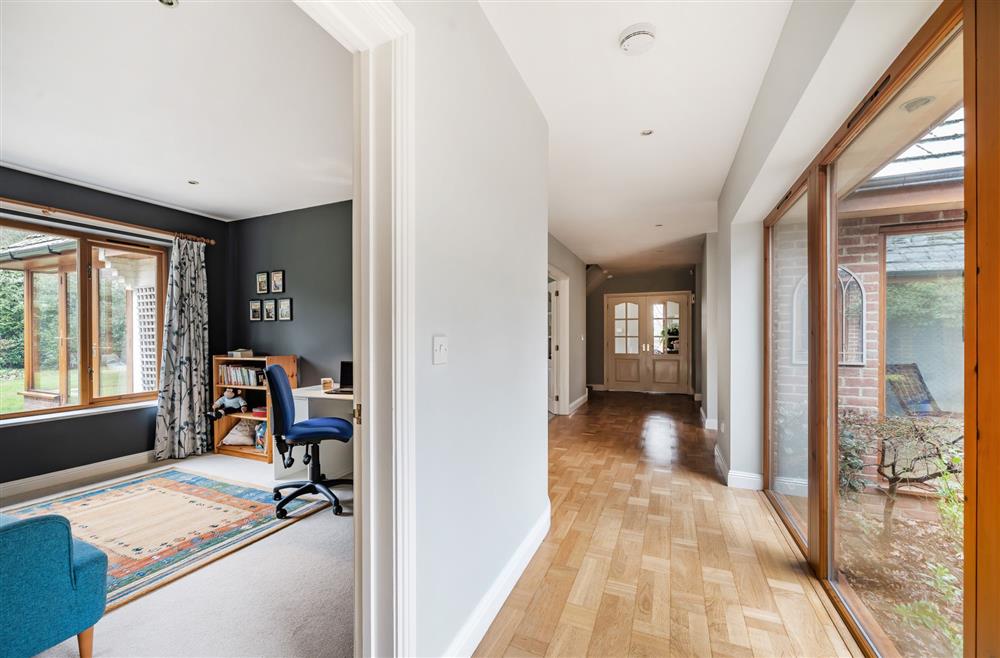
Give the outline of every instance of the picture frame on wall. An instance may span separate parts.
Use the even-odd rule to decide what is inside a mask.
[[[267,299],[262,302],[263,321],[275,321],[276,317],[276,300],[272,299]]]
[[[292,321],[292,298],[279,298],[277,301],[277,319],[280,321]]]
[[[275,270],[270,272],[270,292],[273,294],[285,292],[285,270]]]
[[[268,272],[258,272],[256,275],[256,294],[268,294],[269,290],[269,277]]]
[[[261,300],[257,299],[253,299],[248,302],[250,307],[249,320],[252,322],[259,322],[262,318],[262,309]]]

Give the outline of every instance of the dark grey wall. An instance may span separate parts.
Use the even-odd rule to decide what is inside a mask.
[[[602,385],[604,381],[604,358],[603,349],[604,333],[603,298],[605,294],[671,291],[695,291],[695,279],[693,265],[628,275],[618,275],[606,280],[587,295],[587,385]],[[697,337],[700,328],[698,322],[697,313],[692,313],[692,334]],[[696,368],[696,359],[692,359],[692,369]]]
[[[275,214],[233,223],[231,235],[235,266],[231,287],[234,304],[232,347],[249,347],[260,353],[299,355],[300,385],[318,384],[321,377],[329,376],[339,380],[340,361],[352,359],[352,244],[351,233],[352,205],[350,201]],[[293,318],[291,322],[249,322],[249,299],[264,299],[292,297]],[[257,295],[255,291],[255,272],[285,269],[285,294]]]
[[[227,308],[228,297],[225,292],[230,268],[228,249],[228,226],[224,222],[0,167],[0,196],[70,210],[144,226],[200,235],[215,239],[217,243],[207,249],[207,271],[209,291],[210,347],[213,354],[227,350],[230,314]],[[14,426],[0,429],[0,483],[151,450],[153,445],[155,408],[132,410]]]

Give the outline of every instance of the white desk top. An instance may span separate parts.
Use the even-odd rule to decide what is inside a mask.
[[[341,400],[353,401],[353,393],[344,393],[336,392],[328,394],[323,392],[321,384],[307,387],[297,388],[292,390],[293,398],[306,399],[318,399]]]

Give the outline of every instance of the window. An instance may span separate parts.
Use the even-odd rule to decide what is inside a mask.
[[[0,223],[0,416],[28,415],[123,400],[150,399],[156,395],[162,323],[162,285],[165,263],[165,248],[106,241],[100,237],[2,219]]]
[[[639,304],[630,302],[622,302],[615,305],[614,312],[615,354],[639,354]]]
[[[859,278],[847,268],[842,266],[838,268],[837,309],[837,321],[840,326],[839,337],[839,362],[841,366],[865,366],[865,317],[866,301],[864,289]],[[796,285],[793,297],[792,309],[793,317],[793,362],[800,365],[807,364],[808,342],[808,297],[807,278],[804,274]]]

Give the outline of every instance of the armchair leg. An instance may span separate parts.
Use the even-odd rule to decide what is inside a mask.
[[[77,635],[79,652],[80,658],[92,658],[93,654],[93,645],[94,627],[92,626]]]

